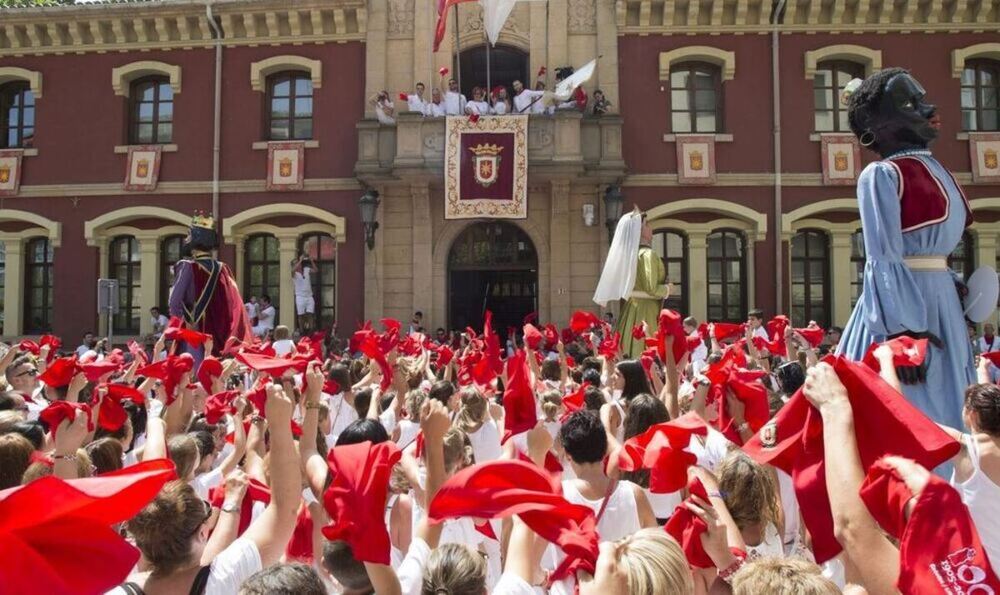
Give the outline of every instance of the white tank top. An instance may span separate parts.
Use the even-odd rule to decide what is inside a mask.
[[[611,402],[612,407],[617,409],[619,416],[619,423],[615,434],[616,438],[619,443],[625,443],[624,435],[625,411],[619,400],[615,400]]]
[[[971,515],[986,551],[991,564],[995,568],[1000,568],[1000,487],[989,478],[980,468],[979,453],[976,438],[963,433],[962,440],[968,450],[973,467],[973,474],[963,482],[955,482],[954,471],[951,483],[959,492]]]
[[[614,541],[638,531],[640,527],[634,491],[635,484],[624,480],[619,482],[610,497],[597,527],[601,541]],[[564,496],[569,502],[590,507],[597,516],[603,503],[604,497],[593,500],[585,499],[577,488],[575,479],[562,482]]]
[[[476,463],[480,463],[492,461],[499,459],[502,453],[499,430],[494,420],[488,418],[479,429],[474,432],[469,433],[468,437],[471,443]]]
[[[419,424],[408,419],[403,419],[397,424],[400,431],[399,439],[395,442],[400,448],[405,450],[409,445],[415,441],[420,431],[420,427]]]
[[[653,493],[647,488],[643,488],[646,496],[650,504],[655,517],[658,519],[667,519],[672,515],[676,507],[681,504],[681,491],[664,494]]]

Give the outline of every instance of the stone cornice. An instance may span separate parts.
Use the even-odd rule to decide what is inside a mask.
[[[84,4],[28,9],[0,9],[0,57],[27,55],[148,50],[188,49],[213,46],[214,42],[204,3],[197,3],[186,0],[174,0],[169,2],[155,2],[108,4]],[[275,0],[239,0],[212,2],[213,12],[224,36],[223,42],[225,46],[295,44],[364,41],[367,30],[367,9],[364,0],[297,0],[293,3]]]

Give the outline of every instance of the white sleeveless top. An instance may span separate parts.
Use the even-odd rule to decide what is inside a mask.
[[[625,443],[624,435],[625,411],[619,400],[613,400],[610,405],[617,410],[620,418],[619,424],[615,433],[615,437],[619,443]]]
[[[404,450],[417,439],[420,429],[419,423],[407,419],[399,420],[398,427],[400,430],[400,434],[396,443],[400,448]]]
[[[480,463],[492,461],[499,459],[502,453],[499,430],[495,421],[491,419],[487,419],[479,429],[467,435],[471,443],[476,463]]]
[[[609,498],[607,505],[597,527],[601,541],[614,541],[638,531],[640,527],[634,491],[636,485],[629,481],[622,480],[618,482],[614,492]],[[603,496],[595,500],[591,500],[584,498],[577,488],[575,480],[562,481],[564,498],[571,503],[590,507],[596,516],[601,508],[604,499]]]
[[[953,471],[951,483],[959,492],[969,511],[983,544],[991,564],[995,568],[1000,568],[1000,487],[989,478],[980,468],[978,445],[974,437],[963,433],[962,441],[969,453],[973,468],[973,474],[964,482],[956,482]]]
[[[649,502],[655,517],[658,519],[667,519],[672,515],[676,507],[681,504],[682,500],[680,491],[665,494],[653,493],[647,488],[642,488]]]

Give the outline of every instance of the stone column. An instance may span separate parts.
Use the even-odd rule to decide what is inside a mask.
[[[136,240],[139,244],[140,256],[140,282],[139,295],[136,296],[140,311],[140,336],[150,335],[153,331],[149,314],[150,307],[165,307],[158,304],[160,276],[159,271],[159,236],[154,234],[136,234]]]
[[[747,233],[746,252],[746,266],[745,277],[747,281],[746,293],[747,295],[747,302],[746,306],[747,310],[754,309],[756,305],[755,283],[756,279],[755,246],[758,241],[763,241],[764,238],[758,237],[756,233]],[[788,289],[786,286],[785,290],[787,293]]]
[[[596,6],[597,53],[602,58],[598,61],[595,80],[588,84],[588,91],[599,88],[603,91],[607,100],[611,102],[611,112],[620,113],[619,90],[618,75],[619,71],[617,26],[615,12],[619,2],[611,2],[597,1]]]
[[[99,278],[105,279],[109,278],[109,247],[110,239],[104,236],[101,236],[96,239],[96,244],[99,254]],[[107,316],[103,314],[98,316],[98,336],[107,336],[108,332]]]
[[[974,235],[975,253],[975,267],[988,266],[996,268],[996,255],[998,239],[998,234],[997,229],[983,229],[973,226],[972,231]]]
[[[568,34],[567,29],[568,13],[567,0],[548,0],[549,7],[547,63],[548,71],[546,79],[546,88],[550,90],[555,87],[555,69],[563,66],[570,65],[569,61]]]
[[[374,106],[367,99],[386,87],[387,17],[388,0],[372,0],[368,5],[367,17],[366,60],[365,117],[374,118]]]
[[[433,279],[431,210],[428,183],[411,184],[412,209],[412,310],[424,312],[424,328],[443,326],[443,321],[430,319],[433,315],[432,303]]]
[[[294,330],[296,315],[295,308],[294,289],[292,281],[292,261],[296,258],[298,234],[296,231],[284,231],[276,235],[279,242],[279,284],[280,306],[277,324],[287,326],[290,330]]]
[[[851,243],[852,233],[848,231],[833,231],[831,235],[831,248],[830,257],[831,301],[832,309],[831,316],[832,324],[843,327],[846,323],[851,313],[851,296],[852,280]]]
[[[567,179],[551,181],[551,187],[549,232],[550,258],[549,274],[550,284],[550,297],[549,320],[562,321],[568,320],[570,316],[571,302],[570,286],[571,282],[570,250],[569,195],[570,184]]]
[[[0,236],[5,246],[4,314],[3,335],[10,337],[21,335],[23,331],[23,325],[22,321],[23,309],[22,299],[24,294],[24,264],[23,241],[20,237],[8,236],[4,237]]]
[[[707,322],[707,241],[708,231],[691,231],[687,232],[688,250],[688,285],[687,289],[690,315],[695,317],[699,322]]]
[[[245,236],[241,235],[235,235],[230,239],[235,248],[235,256],[233,273],[237,284],[240,289],[242,295],[244,290],[245,272],[244,268],[245,256]],[[243,295],[244,300],[250,297],[246,295]]]

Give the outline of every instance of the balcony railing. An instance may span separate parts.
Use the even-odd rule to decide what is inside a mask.
[[[622,117],[617,115],[584,116],[577,112],[567,111],[549,115],[529,115],[528,136],[529,172],[536,173],[587,175],[603,178],[612,178],[622,175],[624,171],[621,143]],[[376,181],[408,174],[443,173],[446,118],[426,118],[415,112],[398,113],[396,125],[385,125],[369,118],[357,123],[359,146],[356,174],[365,181]]]

